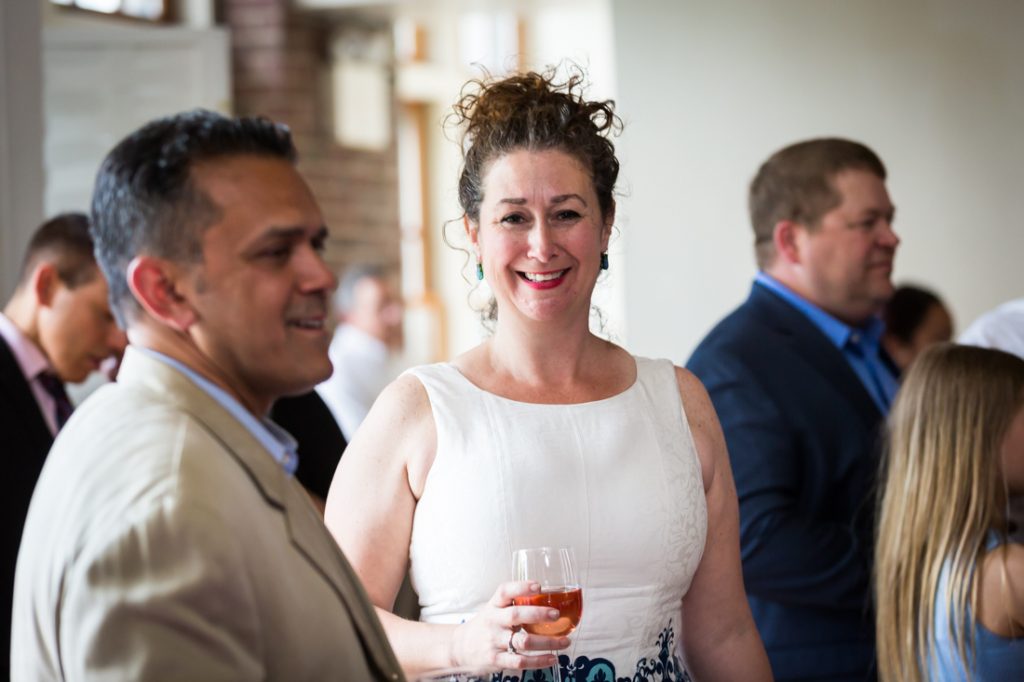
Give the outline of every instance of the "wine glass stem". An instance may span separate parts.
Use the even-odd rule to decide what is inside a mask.
[[[556,661],[552,668],[552,678],[553,682],[562,682],[562,678],[560,672],[560,665],[558,661],[558,652],[551,652],[556,656]]]

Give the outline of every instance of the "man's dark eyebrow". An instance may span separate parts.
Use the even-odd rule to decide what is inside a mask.
[[[283,238],[287,239],[290,238],[305,237],[307,232],[307,228],[302,226],[272,226],[260,235],[256,240],[261,241]],[[321,225],[311,237],[314,239],[328,237],[328,230],[326,225]]]
[[[266,230],[255,239],[250,246],[249,251],[256,251],[264,246],[268,243],[272,243],[278,241],[298,241],[306,239],[308,229],[302,226],[272,226]],[[329,233],[326,225],[321,225],[309,239],[322,241],[326,239]]]
[[[306,230],[300,226],[274,226],[269,228],[259,235],[256,241],[262,241],[285,238],[293,238],[304,234]]]

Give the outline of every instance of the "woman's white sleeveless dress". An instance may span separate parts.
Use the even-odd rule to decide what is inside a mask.
[[[486,392],[474,385],[449,363],[409,369],[427,389],[437,430],[437,453],[415,512],[410,549],[412,583],[420,597],[422,621],[460,624],[489,600],[499,583],[512,579],[512,551],[522,547],[573,546],[583,591],[583,616],[570,645],[559,657],[564,682],[689,680],[679,655],[681,603],[702,555],[706,534],[707,514],[699,460],[683,410],[672,363],[636,357],[637,380],[630,388],[610,398],[581,404],[549,405],[517,402]],[[502,682],[544,680],[545,671],[506,671],[493,677]]]

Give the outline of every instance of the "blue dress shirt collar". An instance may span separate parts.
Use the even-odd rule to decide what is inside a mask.
[[[808,318],[844,356],[863,384],[882,414],[887,413],[899,385],[898,380],[881,357],[881,339],[885,325],[879,317],[873,316],[861,327],[851,327],[797,294],[777,280],[762,271],[755,276],[755,283],[773,292]]]
[[[157,351],[146,348],[137,348],[149,356],[170,366],[182,373],[223,407],[243,425],[264,447],[289,475],[294,474],[298,464],[297,441],[286,431],[268,418],[258,419],[231,395],[190,368],[179,361]]]
[[[884,330],[884,324],[879,317],[873,315],[863,327],[851,327],[800,296],[771,276],[761,271],[755,276],[755,282],[777,294],[810,319],[837,348],[842,349],[851,341],[855,344],[865,342],[869,345],[878,345]]]

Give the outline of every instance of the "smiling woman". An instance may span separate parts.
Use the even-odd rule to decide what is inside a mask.
[[[606,251],[615,211],[614,190],[619,170],[619,163],[609,136],[620,131],[622,127],[610,101],[587,101],[582,98],[584,75],[576,70],[563,85],[565,92],[557,92],[550,74],[545,78],[520,77],[491,82],[473,81],[467,84],[460,99],[445,123],[463,127],[464,143],[472,142],[468,148],[459,182],[459,197],[477,265],[478,278],[483,279],[484,270],[476,238],[480,224],[481,202],[485,192],[484,179],[491,171],[487,164],[498,163],[508,153],[516,150],[536,152],[559,151],[563,156],[561,163],[572,167],[570,172],[585,177],[585,188],[576,182],[581,191],[551,197],[560,203],[573,197],[585,203],[584,195],[591,194],[587,218],[596,219],[608,233],[603,235],[602,253],[596,262],[605,270],[608,266]],[[528,100],[533,113],[531,121],[507,115]],[[526,196],[494,199],[510,207],[526,205]],[[497,302],[492,300],[485,312],[485,319],[493,322],[497,315]],[[578,99],[576,109],[564,109],[565,96]],[[532,280],[554,278],[555,273],[533,273]],[[508,216],[505,225],[519,223],[525,216]],[[499,188],[495,187],[488,192],[489,196]]]
[[[571,318],[574,323],[589,325],[590,299],[610,234],[612,213],[603,214],[587,170],[570,153],[554,150],[535,151],[516,150],[491,163],[484,186],[479,222],[466,221],[467,230],[478,263],[485,273],[496,298],[496,309],[526,319],[545,320],[565,315],[569,307],[575,311]]]
[[[495,670],[494,681],[555,680],[572,670],[572,679],[688,680],[690,670],[702,679],[769,679],[768,665],[744,595],[739,563],[736,498],[721,432],[703,387],[691,374],[665,360],[640,359],[590,332],[591,293],[602,268],[615,210],[613,195],[619,167],[609,135],[620,127],[611,103],[584,99],[582,73],[561,84],[550,74],[527,73],[500,80],[470,83],[455,109],[456,121],[465,126],[464,167],[458,184],[463,220],[478,267],[495,295],[494,335],[454,361],[413,369],[384,390],[345,453],[328,497],[326,522],[364,583],[409,676],[452,665]],[[558,607],[535,605],[541,583],[512,580],[512,552],[531,547],[572,547],[578,562],[583,614],[571,638],[535,626],[560,619]],[[407,565],[421,603],[420,623],[409,622],[390,613]]]

